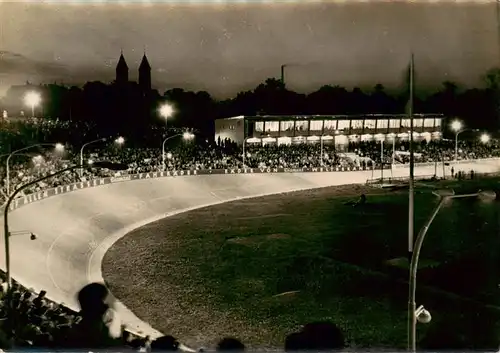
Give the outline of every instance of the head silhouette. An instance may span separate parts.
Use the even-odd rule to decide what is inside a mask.
[[[289,352],[290,351],[300,351],[305,349],[306,347],[304,336],[302,332],[295,332],[288,335],[285,340],[285,348],[284,346],[285,351]]]
[[[218,344],[217,347],[217,351],[244,351],[245,347],[243,343],[237,339],[229,337],[225,337],[227,338],[223,338]]]
[[[79,291],[78,296],[78,300],[81,308],[82,316],[87,317],[97,317],[101,316],[105,313],[108,308],[106,301],[109,293],[107,289],[103,284],[97,283],[92,283],[85,286]]]
[[[153,352],[156,351],[177,351],[179,347],[179,343],[173,336],[167,335],[158,338],[151,343],[151,349]]]
[[[345,348],[345,340],[342,331],[333,323],[324,321],[326,322],[315,322],[307,324],[303,327],[302,332],[306,345],[305,349],[324,350],[335,350]]]

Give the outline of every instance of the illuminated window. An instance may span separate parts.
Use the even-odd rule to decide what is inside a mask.
[[[350,126],[350,120],[339,120],[337,129],[340,130],[348,130]]]
[[[266,132],[275,132],[279,131],[279,122],[275,121],[269,121],[265,122],[265,128]]]
[[[406,128],[410,128],[411,123],[410,119],[402,119],[401,122],[401,127]]]
[[[321,120],[314,120],[310,121],[310,130],[313,131],[322,131],[323,125],[323,121]]]
[[[389,127],[392,129],[399,129],[400,127],[401,120],[399,119],[390,119],[389,122]]]
[[[441,127],[442,120],[438,118],[436,119],[435,120],[435,127]]]
[[[432,118],[428,118],[424,119],[424,127],[426,127],[433,128],[434,126],[434,119]]]
[[[376,120],[368,119],[370,120],[366,119],[368,120],[364,120],[364,128],[367,129],[375,129],[376,127]]]
[[[423,119],[414,119],[414,128],[421,128],[423,125]]]
[[[296,121],[295,127],[296,131],[304,131],[304,132],[308,130],[308,121]]]
[[[255,131],[258,132],[263,132],[264,126],[264,122],[256,122],[255,125]]]
[[[385,120],[378,120],[377,123],[377,129],[387,129],[388,127],[388,120],[384,119]]]
[[[337,128],[337,121],[335,120],[325,120],[324,123],[324,129],[327,130],[336,130]]]
[[[281,127],[281,131],[292,131],[294,126],[294,122],[292,121],[282,121],[281,123],[280,121]]]
[[[363,120],[352,120],[351,128],[354,129],[362,129],[363,127]]]

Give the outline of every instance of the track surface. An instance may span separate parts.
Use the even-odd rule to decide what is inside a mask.
[[[60,195],[30,204],[12,212],[9,217],[12,232],[26,231],[37,234],[38,240],[30,241],[28,235],[13,236],[11,240],[12,274],[15,279],[36,291],[47,290],[49,298],[65,304],[74,309],[78,309],[75,294],[84,285],[93,281],[102,281],[101,262],[105,253],[114,242],[132,230],[175,213],[236,199],[329,186],[362,183],[374,176],[371,171],[363,172],[251,174],[172,177],[124,182],[91,188]],[[123,320],[133,329],[155,336],[159,334],[122,305],[117,305]],[[499,168],[495,165],[475,165],[464,165],[459,169],[469,170],[473,167],[477,172],[492,172]],[[416,169],[415,175],[433,175],[434,167]],[[409,175],[407,169],[394,170],[394,177]],[[0,263],[5,264],[3,244],[0,248]],[[386,170],[385,175],[390,177],[390,172]]]

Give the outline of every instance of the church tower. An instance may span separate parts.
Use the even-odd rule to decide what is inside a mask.
[[[115,79],[117,84],[121,84],[122,85],[128,83],[129,79],[129,69],[122,52],[121,53],[118,63],[116,67],[116,77]]]
[[[145,53],[144,54],[141,63],[139,67],[139,85],[143,93],[149,94],[151,90],[151,67],[149,63]]]

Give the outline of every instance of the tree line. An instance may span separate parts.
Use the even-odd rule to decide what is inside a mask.
[[[0,107],[8,111],[9,117],[17,117],[22,108],[28,117],[32,110],[25,105],[21,108],[23,95],[30,90],[36,90],[42,95],[42,102],[35,115],[51,119],[91,122],[98,125],[108,133],[131,131],[142,134],[152,126],[164,126],[165,122],[158,112],[160,106],[165,103],[173,104],[175,112],[168,122],[170,127],[187,127],[197,129],[208,136],[213,135],[213,119],[242,115],[326,115],[383,113],[392,114],[401,114],[406,112],[409,97],[407,88],[397,93],[389,93],[382,84],[377,84],[370,90],[357,87],[350,90],[337,85],[326,85],[308,94],[297,93],[289,89],[278,79],[270,78],[254,89],[238,93],[234,98],[223,100],[216,100],[206,91],[191,92],[178,88],[170,89],[161,94],[156,90],[144,93],[136,83],[131,82],[123,87],[115,83],[88,82],[81,87],[69,87],[59,84],[49,84],[38,86],[29,85],[12,87],[0,103]],[[485,88],[463,88],[450,81],[443,82],[441,88],[433,92],[420,92],[414,98],[414,113],[441,113],[446,116],[460,118],[470,127],[493,130],[498,130],[500,123],[500,69],[491,69],[484,76]]]

